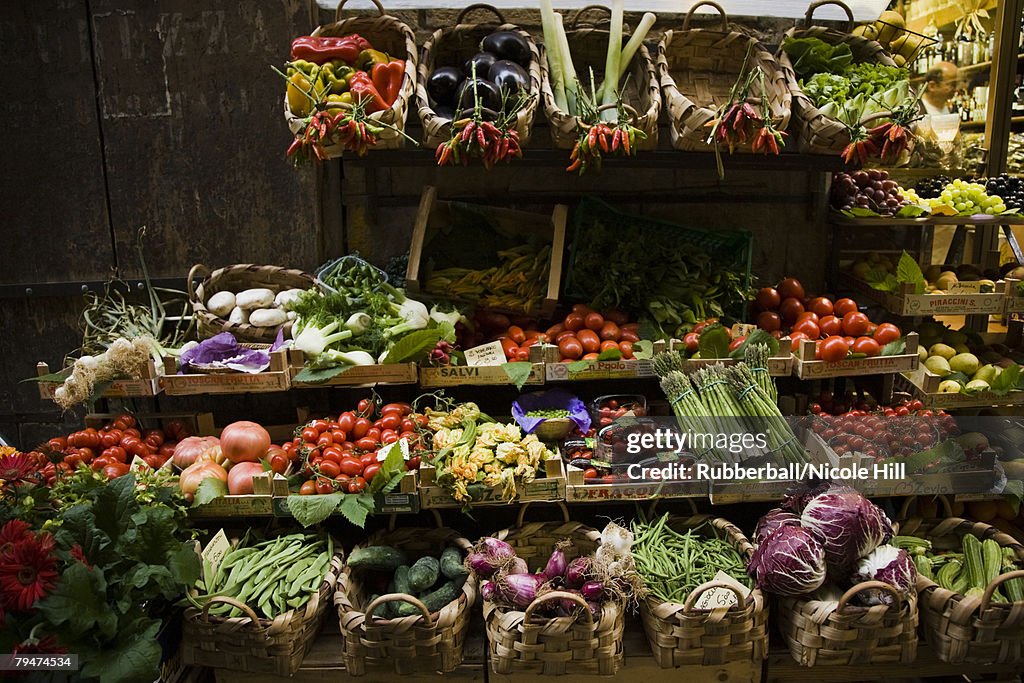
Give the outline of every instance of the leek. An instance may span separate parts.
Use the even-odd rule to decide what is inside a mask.
[[[617,78],[621,79],[627,71],[632,60],[640,46],[646,38],[650,30],[656,22],[656,16],[652,13],[648,12],[643,15],[637,28],[632,35],[626,45],[622,50]]]
[[[561,14],[556,13],[554,29],[557,36],[557,41],[563,74],[563,80],[566,91],[567,112],[572,115],[578,115],[578,84],[576,72],[573,62],[566,33],[564,29],[563,18]]]
[[[616,93],[618,86],[618,80],[617,76],[620,72],[620,65],[622,54],[623,17],[624,11],[623,0],[614,0],[612,4],[607,55],[604,73],[604,82],[601,87],[600,102],[595,102],[595,105],[607,105],[616,103]],[[616,121],[619,113],[614,109],[609,109],[601,114],[601,119],[607,121]]]
[[[541,0],[541,14],[543,33],[547,59],[556,107],[563,112],[567,110],[567,103],[565,87],[565,78],[562,65],[562,59],[558,42],[555,15],[551,0]]]

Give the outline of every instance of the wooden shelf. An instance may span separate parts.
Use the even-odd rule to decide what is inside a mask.
[[[874,227],[902,226],[957,225],[971,226],[992,225],[1024,225],[1024,215],[1012,215],[994,216],[983,218],[972,216],[929,216],[918,218],[890,218],[880,217],[852,218],[836,213],[831,213],[829,219],[832,224],[839,226]]]

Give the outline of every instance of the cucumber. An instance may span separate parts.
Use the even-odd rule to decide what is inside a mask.
[[[443,552],[440,559],[440,570],[444,577],[451,579],[461,576],[468,576],[468,571],[464,565],[461,551],[457,548],[453,546],[449,546]]]
[[[392,582],[392,586],[389,590],[393,593],[399,593],[408,594],[411,592],[410,583],[410,567],[406,565],[402,565],[396,569]]]
[[[390,610],[391,603],[384,603],[376,607],[373,614],[368,616],[375,616],[388,619]],[[373,594],[368,599],[366,603],[367,607],[380,596],[377,594]]]
[[[465,579],[454,579],[446,583],[440,588],[423,596],[421,600],[431,613],[435,613],[458,598]],[[396,616],[400,617],[411,616],[421,612],[411,603],[399,603],[396,610]]]
[[[389,546],[372,546],[353,550],[348,559],[348,566],[354,569],[369,570],[387,572],[394,572],[398,567],[408,563],[405,554],[401,551]]]
[[[427,589],[433,586],[437,580],[440,570],[440,564],[437,559],[429,556],[424,556],[415,562],[409,570],[408,578],[410,591],[418,593]]]

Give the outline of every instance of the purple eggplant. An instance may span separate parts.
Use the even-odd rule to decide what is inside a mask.
[[[462,74],[456,67],[440,67],[433,72],[427,82],[427,91],[431,98],[439,105],[451,107],[455,105],[460,85],[464,79]]]
[[[503,59],[510,60],[524,67],[528,67],[531,59],[531,51],[527,40],[519,33],[515,31],[497,31],[483,38],[480,44],[480,50],[484,52],[490,52],[499,60]]]
[[[490,70],[490,79],[507,99],[511,101],[521,92],[529,92],[529,76],[525,69],[515,62],[508,60],[501,60],[494,63]]]
[[[474,78],[474,66],[475,68],[475,77],[484,80],[492,80],[490,73],[493,66],[498,59],[495,55],[489,52],[479,52],[465,62],[462,70],[465,78]]]

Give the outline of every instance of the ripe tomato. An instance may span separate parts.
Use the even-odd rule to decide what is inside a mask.
[[[811,339],[818,339],[821,335],[821,330],[818,324],[812,320],[804,318],[806,319],[797,322],[793,327],[793,332],[801,332]]]
[[[822,297],[818,297],[811,300],[808,309],[814,312],[820,317],[824,317],[833,314],[834,307],[832,302],[828,298]]]
[[[384,415],[380,420],[380,426],[382,430],[397,430],[401,424],[401,418],[399,414],[395,413],[390,413]]]
[[[399,435],[392,431],[386,431],[381,435],[380,442],[385,445],[389,445],[394,443],[399,440]]]
[[[316,488],[314,482],[310,480],[306,480],[308,481],[303,482],[299,490],[299,495],[311,495],[316,493]]]
[[[376,450],[377,442],[376,440],[368,437],[361,438],[363,439],[358,439],[355,443],[355,448],[362,451],[372,451]]]
[[[290,462],[288,456],[283,453],[276,453],[270,457],[269,463],[272,471],[278,474],[284,474],[287,470]]]
[[[727,348],[730,352],[738,348],[746,341],[746,336],[739,336],[732,340]]]
[[[762,311],[769,311],[776,310],[781,303],[781,298],[780,294],[775,288],[769,287],[765,287],[758,290],[755,296],[755,302],[758,309]]]
[[[104,448],[108,448],[112,446],[118,445],[123,435],[121,431],[113,428],[112,430],[105,432],[101,435],[101,443]]]
[[[340,467],[340,472],[350,476],[358,476],[363,470],[363,465],[361,461],[354,458],[343,458]]]
[[[756,322],[758,327],[768,332],[772,332],[781,329],[781,319],[778,313],[771,311],[763,311],[758,316]]]
[[[338,420],[339,428],[347,434],[352,431],[356,420],[355,414],[349,411],[340,414]]]
[[[359,415],[369,418],[371,418],[375,415],[376,409],[376,404],[371,399],[365,398],[359,401],[357,405],[357,411]]]
[[[407,433],[415,432],[416,427],[414,421],[408,418],[402,420],[400,427],[400,432],[404,434]]]
[[[349,434],[357,440],[363,438],[371,428],[372,424],[370,420],[364,417],[359,417],[354,424],[352,430],[346,430],[346,433]]]
[[[348,483],[347,490],[348,493],[355,494],[360,493],[366,489],[366,480],[360,476],[356,476]]]
[[[801,283],[795,278],[784,278],[779,284],[778,289],[779,293],[783,300],[789,298],[803,299],[805,295],[805,290]]]
[[[55,451],[64,451],[68,444],[66,437],[56,437],[50,439],[47,443],[48,448]]]
[[[881,323],[876,329],[873,336],[878,343],[883,346],[899,339],[901,335],[901,331],[896,325],[889,323]]]
[[[94,459],[90,464],[91,469],[95,471],[100,471],[107,466],[116,461],[105,455],[101,455],[100,457]]]
[[[103,468],[103,475],[108,479],[114,479],[127,474],[129,469],[127,465],[122,463],[117,463],[111,464]]]
[[[819,320],[819,325],[822,335],[831,336],[840,334],[842,330],[841,324],[841,320],[835,316],[825,316]]]
[[[793,348],[795,348],[804,340],[810,339],[804,332],[797,331],[792,333],[789,335],[792,343]]]
[[[791,297],[783,300],[780,306],[780,313],[782,318],[785,323],[791,325],[796,322],[800,314],[805,311],[804,307],[798,298]]]
[[[855,353],[862,353],[869,357],[873,357],[880,354],[881,348],[878,342],[873,338],[864,336],[856,339],[852,347],[852,351]]]
[[[413,471],[418,470],[420,466],[421,460],[420,456],[411,456],[406,462],[406,471]]]
[[[372,439],[375,443],[379,443],[381,438],[381,430],[375,427],[371,427],[368,431],[364,438],[367,439]]]
[[[309,425],[312,429],[316,430],[318,434],[322,434],[324,432],[328,429],[328,422],[323,419],[316,419]]]
[[[362,476],[366,482],[370,482],[376,475],[380,470],[380,464],[375,463],[365,467]]]
[[[618,343],[618,347],[623,359],[633,359],[633,341],[623,340]]]
[[[820,343],[821,359],[828,362],[833,362],[840,361],[846,358],[849,352],[849,348],[845,340],[841,337],[832,334]]]
[[[585,470],[583,476],[586,479],[593,479],[598,477],[598,471],[592,467]]]
[[[849,298],[840,298],[834,304],[834,315],[841,318],[848,313],[858,311],[858,306],[854,300]]]
[[[150,429],[145,432],[143,440],[153,445],[154,445],[157,450],[165,441],[164,433],[158,429]]]
[[[80,462],[90,463],[94,457],[95,453],[93,449],[87,447],[78,449],[77,455]]]
[[[852,336],[844,336],[843,338],[849,348],[853,348],[852,347],[856,339]]]
[[[690,332],[685,335],[683,340],[685,348],[688,353],[696,353],[699,349],[699,340],[700,334],[697,332]]]
[[[156,470],[160,468],[164,463],[166,461],[157,455],[151,455],[143,458],[143,460],[151,469]]]
[[[579,339],[574,336],[570,336],[561,340],[558,344],[559,350],[562,357],[574,360],[579,359],[583,354],[583,347]]]
[[[870,322],[866,314],[858,312],[851,312],[843,316],[842,321],[842,328],[844,335],[856,337],[865,335],[867,331]]]
[[[333,478],[341,473],[340,465],[334,461],[324,459],[319,466],[319,473],[328,478]]]
[[[301,437],[303,442],[312,443],[316,443],[319,437],[319,433],[311,426],[307,426],[301,430]]]
[[[334,444],[333,439],[329,433],[321,433],[317,438],[315,443],[319,447],[324,448]]]
[[[377,453],[366,453],[361,456],[357,459],[363,464],[364,468],[368,466],[377,462]]]
[[[80,439],[82,447],[97,448],[101,447],[101,435],[93,428],[88,428],[82,432],[83,436]]]
[[[317,477],[314,483],[316,493],[321,495],[333,493],[335,490],[334,482],[332,480],[321,477]]]

